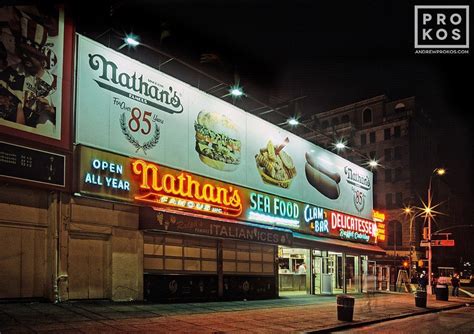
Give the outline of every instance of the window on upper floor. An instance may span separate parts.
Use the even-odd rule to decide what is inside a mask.
[[[333,119],[332,117],[331,124],[333,126],[335,126],[339,124],[339,119],[338,117],[334,117]]]
[[[362,135],[361,133],[360,139],[361,145],[366,145],[367,143],[367,136],[364,132]]]
[[[392,182],[392,170],[390,169],[385,169],[385,183]]]
[[[400,112],[404,110],[405,110],[406,107],[404,103],[397,103],[394,108],[395,110],[395,112]]]
[[[384,129],[384,140],[390,140],[391,136],[391,128],[388,128]]]
[[[369,136],[370,142],[371,143],[375,143],[376,141],[376,133],[374,132],[370,132]]]
[[[343,115],[341,118],[341,123],[348,123],[350,120],[349,115],[345,114],[347,115]]]
[[[324,129],[328,128],[329,124],[330,123],[326,120],[321,123],[321,127]]]
[[[393,205],[392,196],[392,194],[391,193],[387,193],[385,196],[385,206],[387,209],[391,209]]]
[[[390,221],[387,225],[387,245],[390,246],[402,246],[402,226],[400,222],[396,220],[392,220],[394,221]]]
[[[394,137],[398,138],[401,137],[401,127],[399,126],[395,126],[394,129]]]
[[[392,149],[390,148],[386,148],[388,149],[384,149],[384,160],[387,161],[391,161],[392,159]]]
[[[397,192],[395,195],[395,203],[396,207],[397,207],[401,208],[403,205],[402,194],[401,192]]]
[[[371,123],[372,121],[372,110],[369,108],[367,108],[363,110],[363,123]]]
[[[403,171],[401,167],[397,167],[396,169],[395,167],[395,173],[394,178],[396,182],[397,180],[397,182],[402,180],[402,173]]]
[[[394,148],[394,159],[396,160],[400,160],[402,157],[402,147],[400,146],[398,146]]]

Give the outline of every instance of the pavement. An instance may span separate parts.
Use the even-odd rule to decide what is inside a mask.
[[[121,303],[106,301],[87,301],[58,303],[20,302],[0,303],[0,333],[179,333],[325,333],[356,328],[391,320],[432,313],[474,305],[474,298],[450,297],[448,301],[437,301],[434,296],[428,296],[427,308],[415,307],[414,295],[403,293],[372,293],[355,295],[354,319],[352,323],[337,320],[336,296],[317,296],[311,295],[284,297],[269,300],[170,304],[155,304],[140,302],[131,302]]]

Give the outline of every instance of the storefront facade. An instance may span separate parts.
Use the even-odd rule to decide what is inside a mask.
[[[12,167],[8,175],[1,174],[1,198],[0,236],[10,246],[0,250],[3,268],[9,268],[0,275],[0,298],[44,298],[56,301],[94,299],[157,301],[161,302],[274,298],[286,293],[332,294],[366,292],[369,265],[367,254],[384,252],[377,246],[378,229],[372,218],[372,173],[297,136],[174,78],[80,35],[73,36],[70,26],[64,46],[67,71],[63,72],[62,118],[56,119],[55,139],[47,139],[40,147],[52,148],[34,156],[29,146],[27,155],[34,157],[37,180],[23,180]],[[19,126],[1,123],[2,157],[14,154],[16,167],[25,164],[21,147],[10,148],[20,135],[8,131]],[[76,51],[76,65],[72,65],[72,50]],[[31,143],[38,139],[36,134],[27,138]],[[13,163],[5,158],[2,167]],[[77,72],[75,79],[67,76]]]

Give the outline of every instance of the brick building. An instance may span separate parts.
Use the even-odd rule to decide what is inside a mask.
[[[391,267],[392,276],[391,281],[396,280],[396,267],[400,267],[410,254],[410,239],[414,248],[412,260],[415,261],[425,256],[418,247],[424,218],[417,218],[404,214],[403,208],[407,206],[420,206],[420,198],[425,200],[430,175],[436,163],[433,158],[437,149],[435,137],[431,129],[431,121],[416,102],[415,96],[391,101],[386,95],[381,95],[314,115],[312,120],[314,128],[321,129],[303,136],[307,139],[331,149],[336,141],[343,139],[352,150],[346,150],[338,153],[345,158],[358,164],[367,166],[368,159],[374,159],[381,165],[374,169],[374,208],[385,213],[386,237],[381,246],[388,251],[384,258],[375,258],[379,264],[385,263]],[[388,267],[386,267],[387,274],[379,275],[388,279]],[[410,225],[412,225],[411,234],[410,238]]]

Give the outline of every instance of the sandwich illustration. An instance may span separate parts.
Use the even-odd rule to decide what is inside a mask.
[[[291,184],[292,179],[296,176],[297,172],[292,159],[283,149],[289,141],[287,137],[282,145],[276,146],[269,140],[265,148],[260,149],[260,153],[255,156],[257,167],[263,181],[266,183],[278,186],[284,188],[288,188]]]
[[[306,152],[305,156],[306,158],[305,171],[308,182],[321,193],[321,194],[330,199],[337,199],[340,194],[339,183],[341,179],[340,174],[331,170],[328,163],[322,160],[317,158],[313,153]]]
[[[225,171],[233,171],[237,169],[241,161],[241,144],[240,135],[237,127],[234,122],[224,115],[219,113],[202,110],[198,115],[194,125],[195,130],[196,144],[195,148],[201,161],[207,165],[215,169]]]

